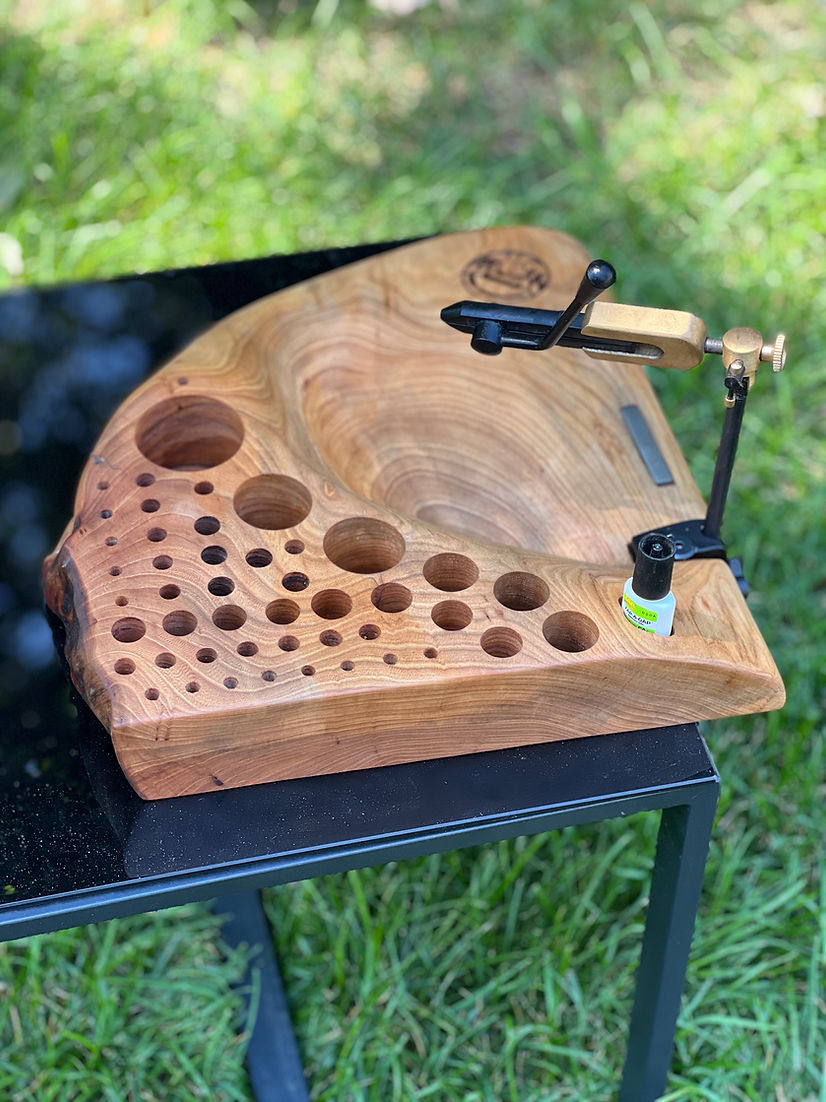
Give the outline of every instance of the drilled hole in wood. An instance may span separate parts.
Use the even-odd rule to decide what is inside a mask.
[[[193,488],[195,493],[201,495],[207,495],[213,493],[214,487],[212,483],[208,481],[201,481],[196,483]]]
[[[197,693],[200,687],[198,683],[194,681],[190,681],[185,687],[186,691],[190,693]]]
[[[315,673],[315,667],[311,665],[306,665],[302,667],[301,672],[304,676],[313,676]]]
[[[180,587],[174,583],[170,583],[161,587],[158,594],[165,600],[171,600],[177,598],[180,594]]]
[[[255,568],[262,568],[268,566],[272,561],[273,556],[270,551],[264,548],[254,548],[247,552],[245,557],[247,564]]]
[[[399,583],[390,582],[382,584],[374,589],[371,595],[372,604],[381,611],[388,613],[399,613],[407,609],[412,601],[411,591]]]
[[[283,587],[289,591],[294,592],[300,592],[306,589],[309,585],[309,579],[307,575],[301,572],[294,571],[287,574],[283,577],[282,582]]]
[[[112,511],[108,509],[105,509],[100,511],[99,515],[101,519],[109,519],[112,515]]]
[[[200,662],[206,664],[214,662],[217,657],[216,651],[211,648],[201,648],[196,653],[196,659]]]
[[[348,672],[354,670],[354,662],[351,660],[346,660],[340,663],[340,668],[343,670]]]
[[[106,546],[111,547],[116,546],[119,540],[115,537],[107,537],[104,542]]]
[[[281,625],[285,625],[293,622],[298,618],[300,611],[299,606],[292,600],[285,598],[281,598],[273,601],[267,606],[266,613],[267,618],[273,623]]]
[[[541,607],[549,598],[549,587],[543,579],[531,573],[520,571],[514,571],[501,576],[494,584],[494,596],[503,606],[515,611],[527,611]]]
[[[311,605],[313,611],[320,617],[326,619],[337,619],[345,616],[352,610],[352,601],[349,595],[341,590],[335,589],[321,590],[312,598]]]
[[[122,572],[121,568],[117,567],[111,567],[109,570],[109,574],[114,577],[119,576]]]
[[[340,645],[342,641],[342,637],[338,631],[337,631],[331,629],[321,632],[319,638],[321,643],[326,646],[331,647]]]
[[[281,474],[265,474],[248,479],[236,491],[233,501],[235,511],[242,520],[255,527],[267,530],[280,530],[294,527],[306,518],[312,506],[312,498],[306,487],[296,479]]]
[[[462,602],[452,600],[441,602],[434,606],[431,613],[432,620],[442,629],[448,631],[462,630],[472,622],[473,613],[469,606]]]
[[[456,553],[442,553],[433,556],[426,561],[423,567],[423,574],[428,583],[437,589],[449,592],[459,591],[469,588],[477,581],[479,574],[478,566],[469,557]]]
[[[299,539],[294,539],[292,540],[288,540],[285,544],[285,551],[289,554],[294,555],[302,553],[305,549],[305,545],[303,541]]]
[[[143,455],[158,466],[175,470],[198,470],[212,467],[227,461],[237,452],[244,439],[243,423],[236,412],[224,403],[204,395],[184,395],[160,401],[139,419],[136,431],[136,444]]]
[[[272,682],[276,680],[276,675],[274,671],[270,670],[264,670],[261,674],[261,678],[266,682]]]
[[[167,555],[159,555],[153,559],[152,564],[155,569],[162,570],[167,570],[173,565],[173,561],[171,557]]]
[[[429,659],[434,659],[438,657],[438,652],[436,648],[428,647],[423,652],[425,657]]]
[[[184,636],[192,633],[197,626],[197,620],[194,614],[186,610],[174,610],[163,617],[162,626],[166,632],[174,636]]]
[[[376,625],[372,624],[364,624],[359,630],[359,637],[365,640],[375,640],[380,636],[381,632],[380,628]]]
[[[157,512],[160,508],[160,502],[156,499],[145,499],[140,506],[141,510],[146,513],[152,513]]]
[[[258,645],[251,641],[247,641],[240,643],[236,649],[238,654],[243,657],[250,657],[255,656],[258,652]]]
[[[161,527],[152,527],[147,532],[147,539],[152,542],[162,542],[167,536],[166,530]]]
[[[212,620],[216,627],[222,630],[230,631],[239,629],[246,622],[247,616],[246,612],[238,606],[232,604],[221,606],[213,611],[212,616]]]
[[[130,675],[134,672],[136,667],[134,661],[128,658],[123,658],[117,660],[114,664],[114,669],[117,674],[122,675]]]
[[[111,633],[118,642],[125,643],[131,643],[140,640],[144,635],[146,631],[146,627],[143,621],[134,617],[126,617],[116,621],[111,628]]]
[[[153,701],[159,699],[159,691],[155,688],[148,688],[144,694],[145,698]]]
[[[383,654],[383,660],[385,664],[390,665],[395,665],[398,660],[397,656],[393,653],[387,653]]]
[[[105,490],[109,488],[109,482],[102,480],[97,483],[97,489],[101,491]]]
[[[489,629],[482,634],[480,641],[480,645],[485,652],[493,657],[500,658],[513,657],[522,650],[522,639],[518,632],[505,626],[498,626]]]
[[[155,665],[160,668],[165,669],[171,668],[175,665],[177,660],[174,654],[167,652],[161,652],[154,658]]]
[[[194,527],[195,531],[202,535],[212,535],[219,531],[221,526],[219,520],[212,516],[203,516],[194,521]]]
[[[201,560],[210,565],[218,565],[224,562],[227,557],[227,552],[225,548],[219,545],[210,545],[201,550]]]
[[[121,607],[127,606],[129,602],[127,597],[123,596],[118,596],[115,600],[115,605]]]
[[[224,686],[228,689],[234,689],[237,687],[238,683],[237,679],[233,677],[226,677],[223,682]]]
[[[401,559],[405,550],[405,538],[393,527],[384,521],[367,517],[353,517],[338,522],[329,529],[324,537],[323,548],[326,555],[339,568],[356,573],[379,573],[394,567]]]
[[[579,652],[589,649],[598,641],[599,631],[595,622],[583,613],[575,611],[562,611],[553,614],[546,619],[543,625],[543,635],[547,642],[556,649],[567,652]]]
[[[300,645],[298,638],[290,635],[287,635],[280,638],[278,644],[280,649],[286,652],[291,652],[297,650]]]
[[[221,576],[210,579],[207,588],[213,595],[222,597],[227,596],[233,592],[235,587],[234,581],[228,577]]]
[[[147,471],[136,476],[135,481],[138,486],[143,487],[147,487],[154,484],[155,480],[155,476]]]

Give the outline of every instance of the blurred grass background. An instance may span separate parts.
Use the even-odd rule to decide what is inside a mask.
[[[788,684],[788,706],[780,714],[713,724],[706,733],[723,777],[723,792],[666,1099],[826,1101],[823,662],[826,628],[824,383],[826,214],[826,8],[799,0],[741,4],[726,0],[554,0],[445,0],[423,4],[353,0],[96,0],[0,0],[0,287],[7,288],[517,222],[563,228],[619,267],[619,299],[690,310],[718,333],[737,323],[789,334],[789,366],[784,376],[761,375],[747,415],[726,525],[728,546],[743,557],[754,592],[750,602]],[[315,1099],[597,1100],[610,1098],[619,1073],[657,823],[643,817],[332,877],[269,892],[266,899]],[[202,907],[189,908],[0,946],[0,1097],[11,1099],[248,1099],[238,1005],[224,986],[242,967],[217,952],[218,926]],[[721,416],[720,377],[710,362],[686,377],[654,377],[656,387],[702,489],[708,489]]]

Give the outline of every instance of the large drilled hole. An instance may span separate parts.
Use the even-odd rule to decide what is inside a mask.
[[[325,535],[323,545],[325,554],[339,568],[356,573],[379,573],[394,567],[401,559],[405,550],[405,542],[402,536],[395,528],[381,520],[365,517],[355,517],[340,521],[332,526]]]
[[[213,611],[212,618],[213,623],[220,629],[228,631],[238,629],[246,622],[247,616],[245,611],[237,605],[223,605]]]
[[[444,630],[451,631],[461,630],[470,624],[473,614],[469,606],[459,601],[443,601],[434,606],[431,613],[432,620]]]
[[[568,652],[579,652],[591,648],[599,639],[599,631],[595,622],[583,613],[572,611],[562,611],[553,614],[546,619],[543,625],[543,634],[547,642],[556,649]]]
[[[132,617],[126,617],[116,621],[111,628],[111,633],[118,642],[125,643],[135,642],[139,640],[144,636],[146,629],[144,622],[138,618]]]
[[[299,606],[292,600],[285,598],[273,600],[266,608],[266,616],[273,623],[281,625],[292,623],[298,618],[300,611]]]
[[[237,452],[243,441],[244,433],[243,423],[237,413],[224,403],[207,396],[190,394],[167,399],[156,404],[140,418],[136,431],[136,445],[146,458],[161,467],[177,470],[198,470],[216,466],[227,461]]]
[[[428,583],[437,589],[449,592],[460,591],[468,588],[475,583],[479,575],[478,567],[469,557],[456,553],[442,553],[433,556],[426,561],[423,568],[423,574]]]
[[[494,596],[504,606],[510,609],[520,611],[532,610],[541,607],[549,598],[549,587],[543,579],[530,573],[521,571],[514,571],[501,576],[494,584]]]
[[[276,530],[291,528],[299,524],[309,514],[312,504],[311,494],[302,483],[286,475],[266,474],[247,479],[236,491],[233,504],[237,514],[245,522],[259,529]]]
[[[480,640],[481,647],[488,654],[497,658],[507,658],[512,657],[519,653],[522,648],[522,639],[518,632],[508,627],[499,626],[491,628],[484,632]]]
[[[163,618],[162,624],[165,631],[174,636],[184,636],[192,633],[197,626],[197,619],[192,613],[186,610],[174,610]]]
[[[325,619],[337,619],[345,616],[352,610],[352,601],[349,595],[343,591],[335,589],[327,589],[319,592],[312,597],[311,606],[316,614]]]
[[[380,585],[373,590],[371,597],[373,605],[381,611],[388,613],[399,613],[405,610],[410,606],[412,599],[411,591],[401,584],[392,582]]]

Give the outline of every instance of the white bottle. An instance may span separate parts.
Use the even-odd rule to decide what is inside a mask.
[[[667,636],[671,634],[675,607],[675,598],[670,588],[675,554],[674,543],[669,536],[656,532],[646,534],[639,542],[633,576],[625,583],[622,599],[622,607],[625,617],[637,627],[648,632]]]

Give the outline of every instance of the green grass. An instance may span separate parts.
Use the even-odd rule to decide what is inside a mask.
[[[790,334],[789,368],[783,377],[762,373],[749,406],[725,530],[755,589],[751,604],[787,681],[788,705],[781,714],[713,724],[707,734],[725,782],[666,1099],[826,1101],[826,905],[823,888],[826,583],[823,561],[826,467],[824,374],[826,211],[826,10],[799,0],[763,4],[680,0],[432,3],[404,19],[353,0],[251,4],[193,1],[3,4],[7,33],[1,43],[0,286],[35,284],[504,223],[531,222],[565,229],[617,264],[620,299],[691,310],[716,333],[738,323]],[[310,1079],[317,1099],[597,1100],[609,1098],[619,1072],[656,824],[644,817],[334,877],[271,891],[267,900]],[[0,949],[0,1097],[14,1099],[231,1099],[247,1097],[236,1003],[223,986],[241,967],[216,956],[217,925],[200,907],[23,941]],[[708,488],[721,411],[719,376],[708,363],[697,372],[653,380],[701,487]]]

